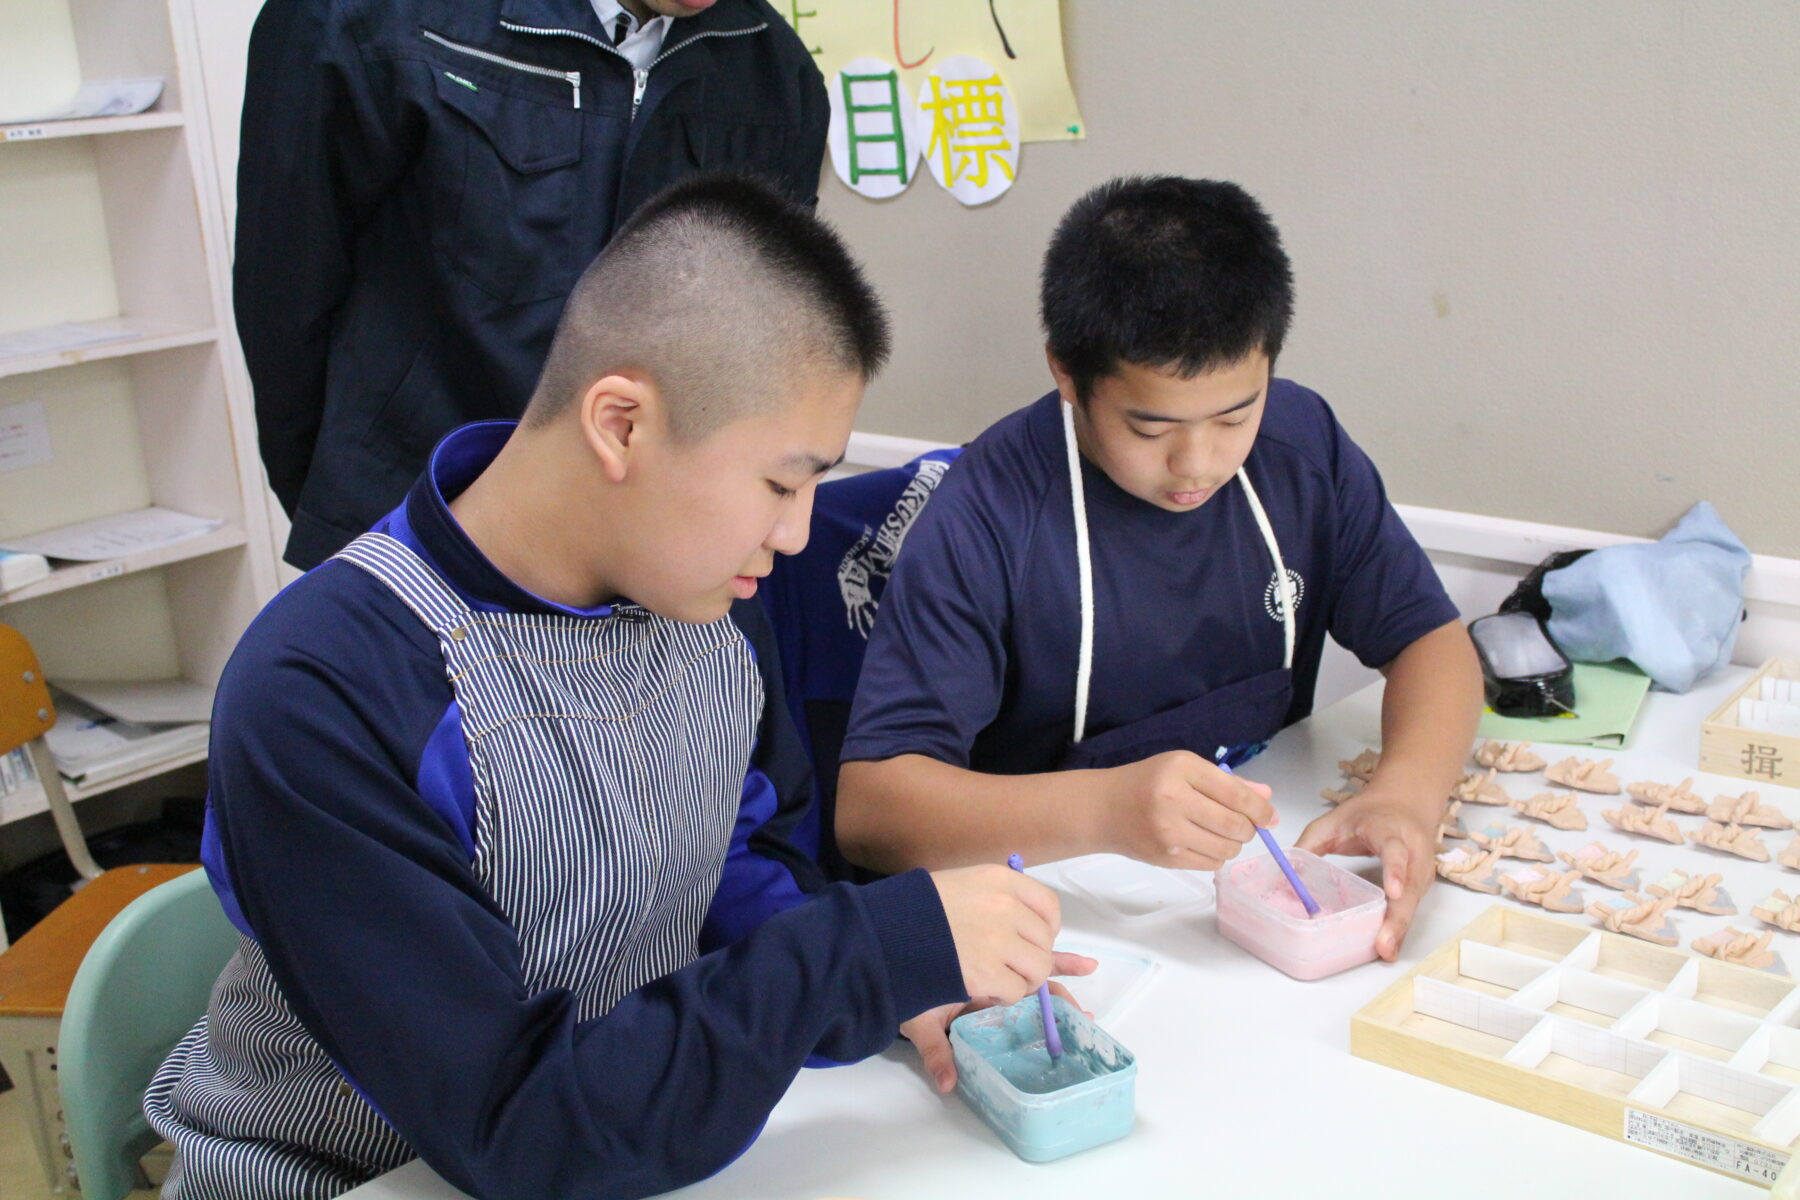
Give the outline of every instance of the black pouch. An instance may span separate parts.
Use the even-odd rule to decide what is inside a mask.
[[[1496,613],[1473,621],[1468,627],[1482,667],[1486,700],[1495,713],[1509,717],[1555,716],[1576,711],[1572,664],[1549,637],[1541,619],[1526,611]]]

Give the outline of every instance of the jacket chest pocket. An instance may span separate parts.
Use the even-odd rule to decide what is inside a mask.
[[[433,67],[436,93],[451,126],[461,132],[461,179],[445,181],[455,190],[453,231],[445,247],[463,273],[499,301],[522,303],[566,294],[589,261],[575,227],[582,193],[582,113],[578,108],[580,74],[516,63],[427,34],[446,51]],[[495,80],[516,73],[519,87],[505,87]]]

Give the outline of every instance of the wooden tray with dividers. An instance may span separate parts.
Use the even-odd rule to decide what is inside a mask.
[[[1800,989],[1793,980],[1497,904],[1362,1009],[1352,1018],[1351,1051],[1364,1058],[1763,1185],[1771,1184],[1800,1142]]]

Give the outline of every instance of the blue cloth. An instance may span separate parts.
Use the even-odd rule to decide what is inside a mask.
[[[1055,770],[1071,738],[1079,635],[1078,582],[1070,491],[1058,396],[1054,392],[990,427],[955,463],[909,534],[869,642],[842,759],[877,760],[913,752],[990,774]],[[1271,560],[1242,488],[1233,482],[1193,512],[1172,513],[1133,497],[1084,459],[1096,602],[1095,645],[1087,731],[1092,738],[1281,669],[1284,638]],[[1375,467],[1341,428],[1320,396],[1288,381],[1275,380],[1247,467],[1275,531],[1299,601],[1292,699],[1233,741],[1258,742],[1308,714],[1327,632],[1370,666],[1383,666],[1419,636],[1458,618],[1431,565],[1388,502]],[[1216,745],[1190,747],[1211,759]]]
[[[1548,633],[1569,658],[1590,663],[1627,658],[1664,690],[1682,694],[1715,668],[1729,662],[1743,615],[1743,579],[1752,562],[1750,553],[1707,501],[1696,503],[1673,529],[1659,542],[1621,545],[1599,549],[1543,577],[1543,593],[1551,608]]]

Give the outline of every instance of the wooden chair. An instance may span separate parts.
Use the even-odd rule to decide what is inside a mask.
[[[0,955],[0,1063],[26,1101],[39,1157],[50,1191],[60,1194],[74,1186],[72,1156],[62,1126],[56,1058],[60,1022],[77,969],[95,939],[120,911],[150,888],[195,868],[194,863],[128,866],[102,872],[92,857],[43,736],[56,722],[56,710],[30,642],[10,626],[0,625],[0,755],[25,747],[44,791],[61,841],[80,878],[71,897]]]

